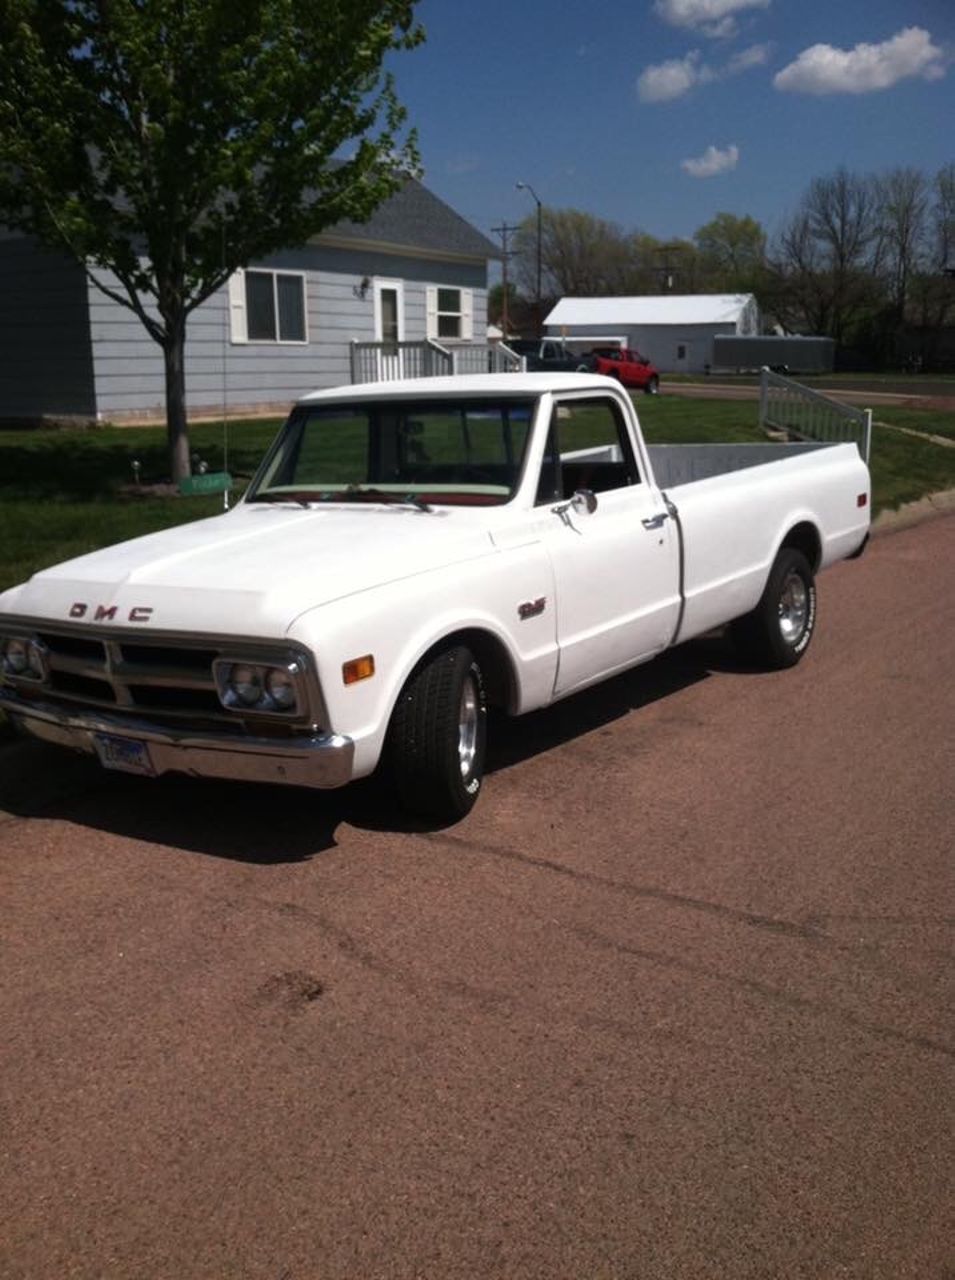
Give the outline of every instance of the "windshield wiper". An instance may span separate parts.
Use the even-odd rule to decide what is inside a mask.
[[[313,500],[299,494],[274,492],[262,492],[251,497],[246,501],[280,504],[293,504],[307,509]]]
[[[335,499],[345,501],[366,499],[387,504],[410,505],[421,511],[430,512],[433,508],[418,495],[414,493],[403,494],[390,491],[383,491],[371,486],[354,484],[346,487]]]

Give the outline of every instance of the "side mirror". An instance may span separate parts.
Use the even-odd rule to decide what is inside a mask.
[[[593,491],[586,489],[580,489],[575,492],[570,500],[561,503],[551,508],[552,513],[560,517],[564,524],[570,524],[568,513],[572,511],[578,515],[591,514],[597,509],[597,499]]]

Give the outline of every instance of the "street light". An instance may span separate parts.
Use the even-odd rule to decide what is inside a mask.
[[[515,189],[527,191],[535,201],[537,209],[537,243],[536,266],[536,308],[538,336],[542,336],[542,203],[531,185],[518,180]]]

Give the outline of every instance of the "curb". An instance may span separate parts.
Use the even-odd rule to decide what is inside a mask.
[[[897,509],[881,511],[872,524],[871,531],[873,536],[895,531],[922,523],[926,520],[955,513],[955,488],[931,494],[903,505]]]

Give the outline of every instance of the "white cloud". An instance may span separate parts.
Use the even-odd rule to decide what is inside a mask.
[[[722,67],[714,67],[701,61],[699,50],[693,50],[682,59],[674,59],[648,67],[637,78],[637,91],[642,102],[661,102],[674,100],[685,95],[697,86],[730,77],[757,66],[764,65],[770,56],[773,47],[769,44],[752,46],[736,54]]]
[[[683,96],[698,84],[705,83],[714,78],[712,70],[700,61],[699,51],[691,51],[685,58],[669,60],[661,64],[647,67],[638,78],[637,88],[640,99],[646,102],[657,102],[670,101]]]
[[[932,80],[945,76],[945,57],[941,48],[933,44],[929,32],[919,27],[908,27],[881,44],[860,43],[849,50],[838,49],[831,45],[817,44],[803,51],[798,58],[775,76],[774,85],[779,90],[821,95],[836,93],[860,94],[886,89],[903,79],[915,77]]]
[[[771,43],[753,45],[740,51],[731,57],[725,68],[725,75],[733,75],[767,63],[772,53],[773,47]]]
[[[702,156],[681,161],[681,168],[693,178],[708,178],[724,172],[735,170],[739,159],[739,149],[734,143],[722,150],[712,145],[708,146]]]
[[[654,9],[663,20],[674,26],[695,30],[713,38],[725,38],[734,35],[737,30],[736,14],[751,9],[766,9],[771,0],[655,0]]]

